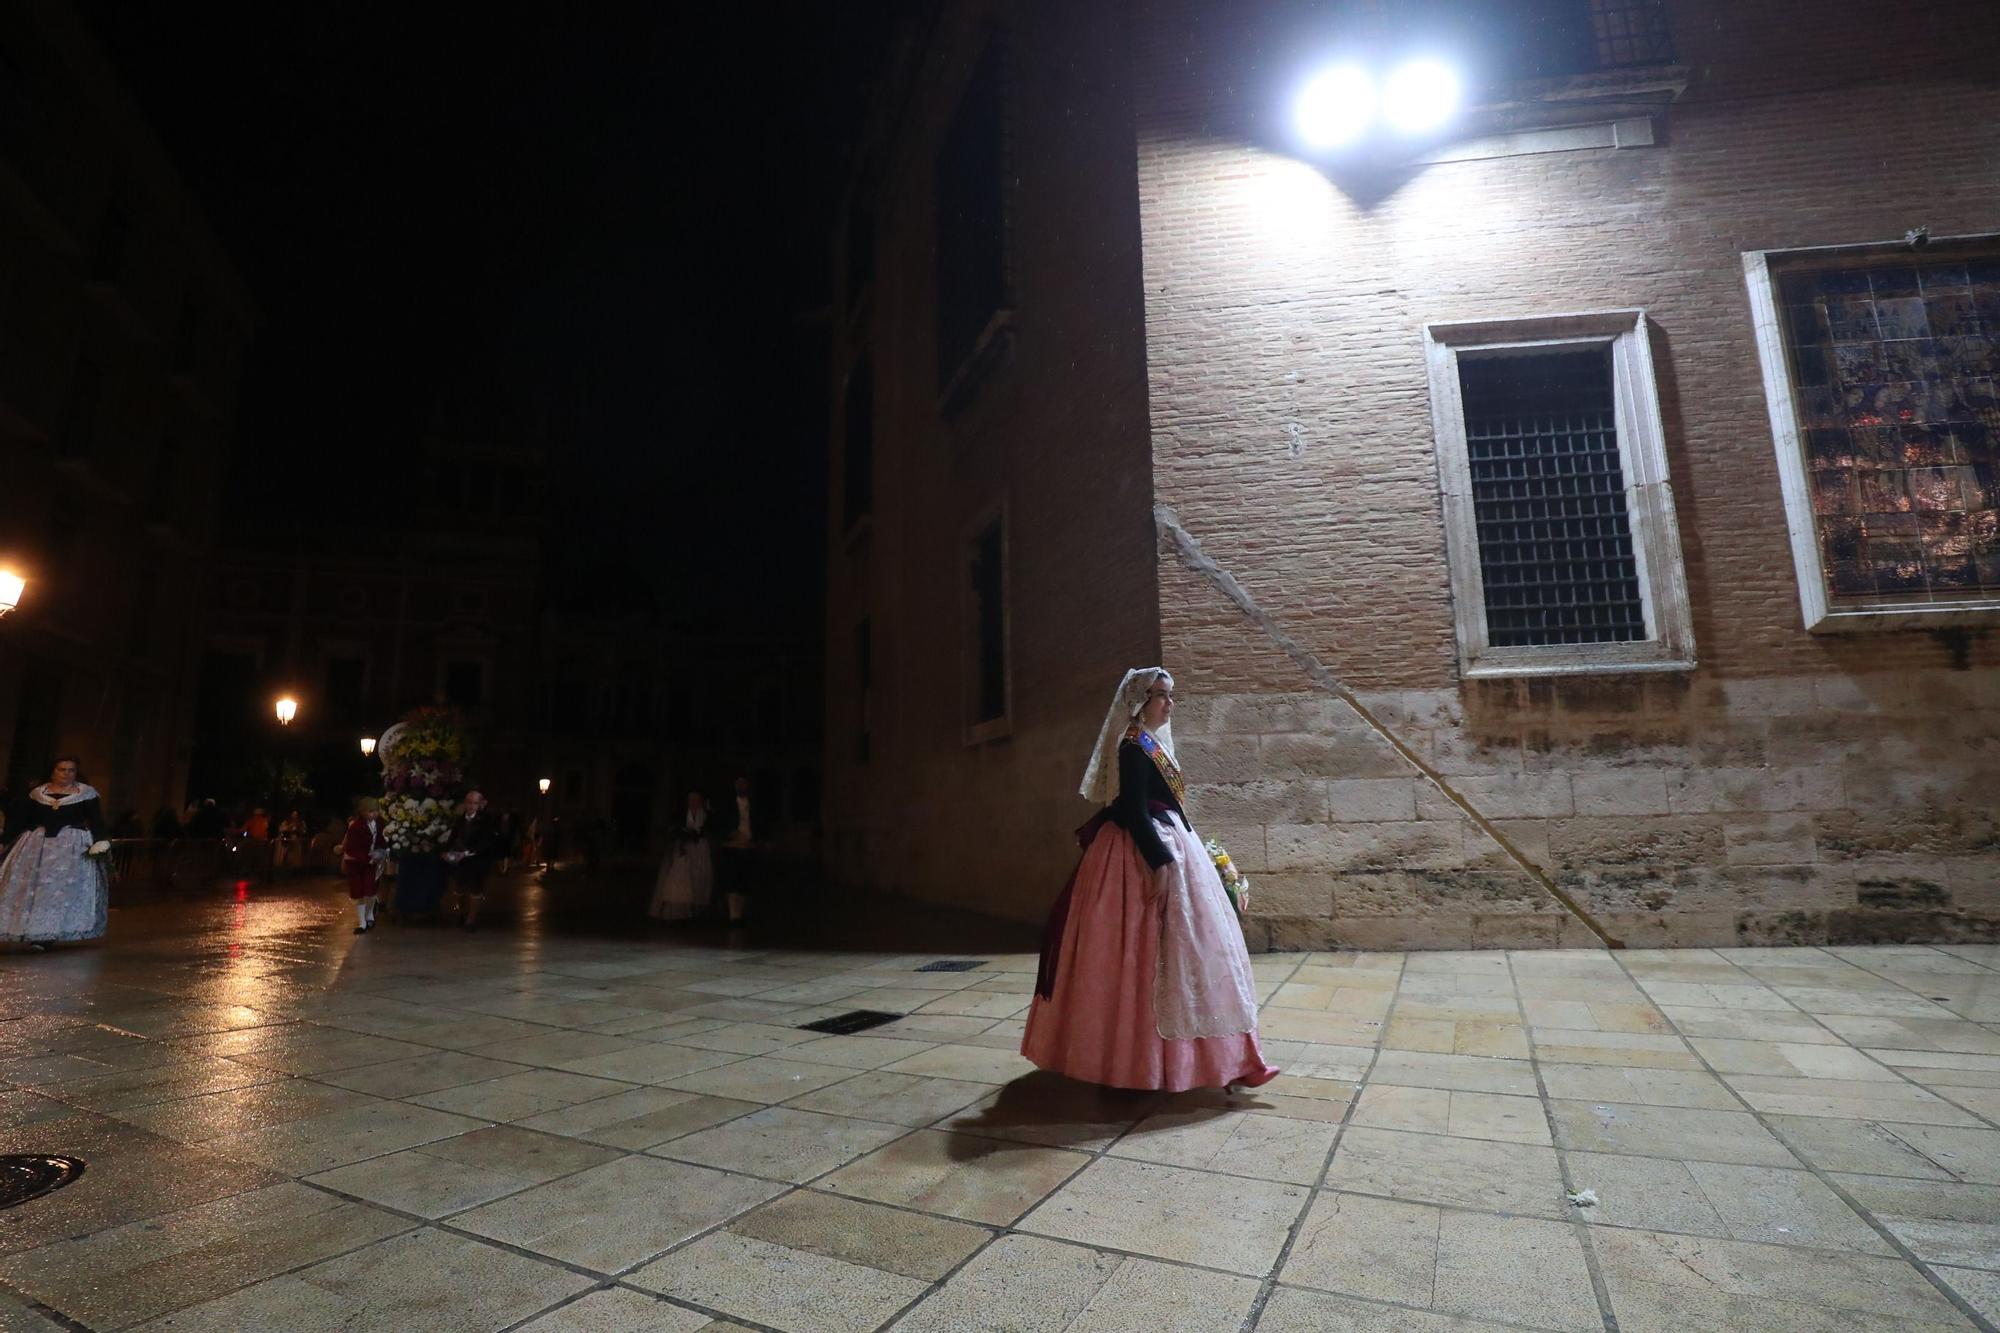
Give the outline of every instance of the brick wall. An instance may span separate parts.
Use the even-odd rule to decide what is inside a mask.
[[[1025,919],[1039,918],[1059,889],[1076,853],[1068,833],[1090,813],[1075,793],[1106,702],[1123,669],[1158,658],[1136,183],[1123,19],[1117,7],[1051,3],[943,6],[935,29],[913,33],[902,77],[885,85],[861,173],[876,222],[876,278],[870,296],[841,291],[832,366],[833,477],[841,477],[841,386],[864,347],[877,367],[874,511],[863,527],[843,532],[839,494],[831,495],[825,824],[827,869],[835,879]],[[1006,41],[1009,277],[1014,315],[1014,350],[955,415],[940,412],[936,364],[932,160],[985,34],[996,26]],[[969,745],[963,546],[972,522],[998,504],[1008,513],[1011,734]],[[865,615],[873,626],[872,755],[857,764],[854,626]]]
[[[1659,144],[1427,166],[1378,196],[1354,196],[1279,150],[1272,128],[1296,65],[1299,8],[1155,0],[1135,13],[1134,71],[1151,421],[1157,495],[1302,649],[1343,677],[1521,848],[1632,942],[1676,944],[1983,936],[1999,921],[2000,637],[1922,632],[1813,637],[1802,624],[1740,260],[1742,251],[1888,240],[1921,223],[1942,234],[2000,231],[2000,96],[1975,64],[2000,38],[1994,7],[1969,2],[1929,5],[1917,23],[1889,0],[1746,5],[1698,0],[1671,6],[1690,88],[1664,119]],[[1427,322],[1643,306],[1649,317],[1701,666],[1683,676],[1458,682],[1421,329]],[[1200,820],[1259,871],[1255,927],[1271,945],[1581,943],[1538,885],[1345,708],[1326,697],[1234,606],[1163,547],[1160,568],[1163,648],[1187,695],[1179,721]]]

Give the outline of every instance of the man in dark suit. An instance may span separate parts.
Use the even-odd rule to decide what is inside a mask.
[[[720,886],[724,890],[730,925],[743,924],[756,873],[756,844],[759,837],[768,837],[769,831],[761,825],[762,813],[753,809],[750,781],[739,776],[734,783],[734,800],[723,804],[714,812],[719,818],[714,822]]]
[[[489,875],[501,849],[503,834],[497,819],[485,813],[486,799],[481,791],[471,790],[465,795],[461,816],[456,822],[448,840],[445,858],[451,864],[454,884],[463,904],[463,927],[469,932],[475,930]]]

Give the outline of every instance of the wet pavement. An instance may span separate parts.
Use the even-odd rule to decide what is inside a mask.
[[[75,1155],[88,1167],[69,1187],[0,1212],[0,1329],[377,1330],[645,1333],[710,1329],[1132,1331],[1870,1329],[1993,1328],[2000,1294],[2000,947],[1268,955],[1258,958],[1266,1049],[1288,1072],[1253,1095],[1108,1093],[1036,1073],[1015,1053],[1035,968],[1025,931],[888,904],[790,903],[763,937],[635,929],[629,893],[516,883],[485,930],[387,924],[360,938],[334,884],[120,906],[101,945],[0,955],[0,1152]],[[866,1008],[905,1016],[851,1036],[800,1026]]]

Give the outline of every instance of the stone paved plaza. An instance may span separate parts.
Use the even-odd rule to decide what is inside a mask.
[[[333,893],[120,909],[105,945],[0,959],[0,1132],[5,1151],[75,1154],[89,1166],[69,1188],[0,1213],[0,1330],[531,1330],[535,1333],[660,1333],[708,1329],[1314,1333],[1318,1330],[1964,1329],[2000,1315],[2000,947],[1270,955],[1257,958],[1267,1050],[1288,1072],[1254,1095],[1108,1093],[1035,1073],[1016,1053],[1034,958],[968,951],[963,937],[881,952],[728,947],[719,937],[571,935],[529,920],[476,934],[388,925],[357,939]],[[864,1008],[908,1015],[860,1035],[821,1036],[799,1025]],[[920,971],[938,959],[982,959],[971,971]]]

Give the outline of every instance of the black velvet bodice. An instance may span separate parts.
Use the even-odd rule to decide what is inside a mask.
[[[93,841],[103,838],[100,800],[95,796],[54,808],[32,798],[23,804],[23,835],[38,828],[44,836],[55,836],[66,828],[81,827],[90,832]]]
[[[1159,806],[1166,806],[1184,827],[1189,827],[1184,811],[1155,763],[1136,743],[1127,741],[1119,747],[1119,792],[1112,809],[1114,820],[1130,834],[1150,867],[1156,870],[1174,860],[1159,834],[1152,811]]]

